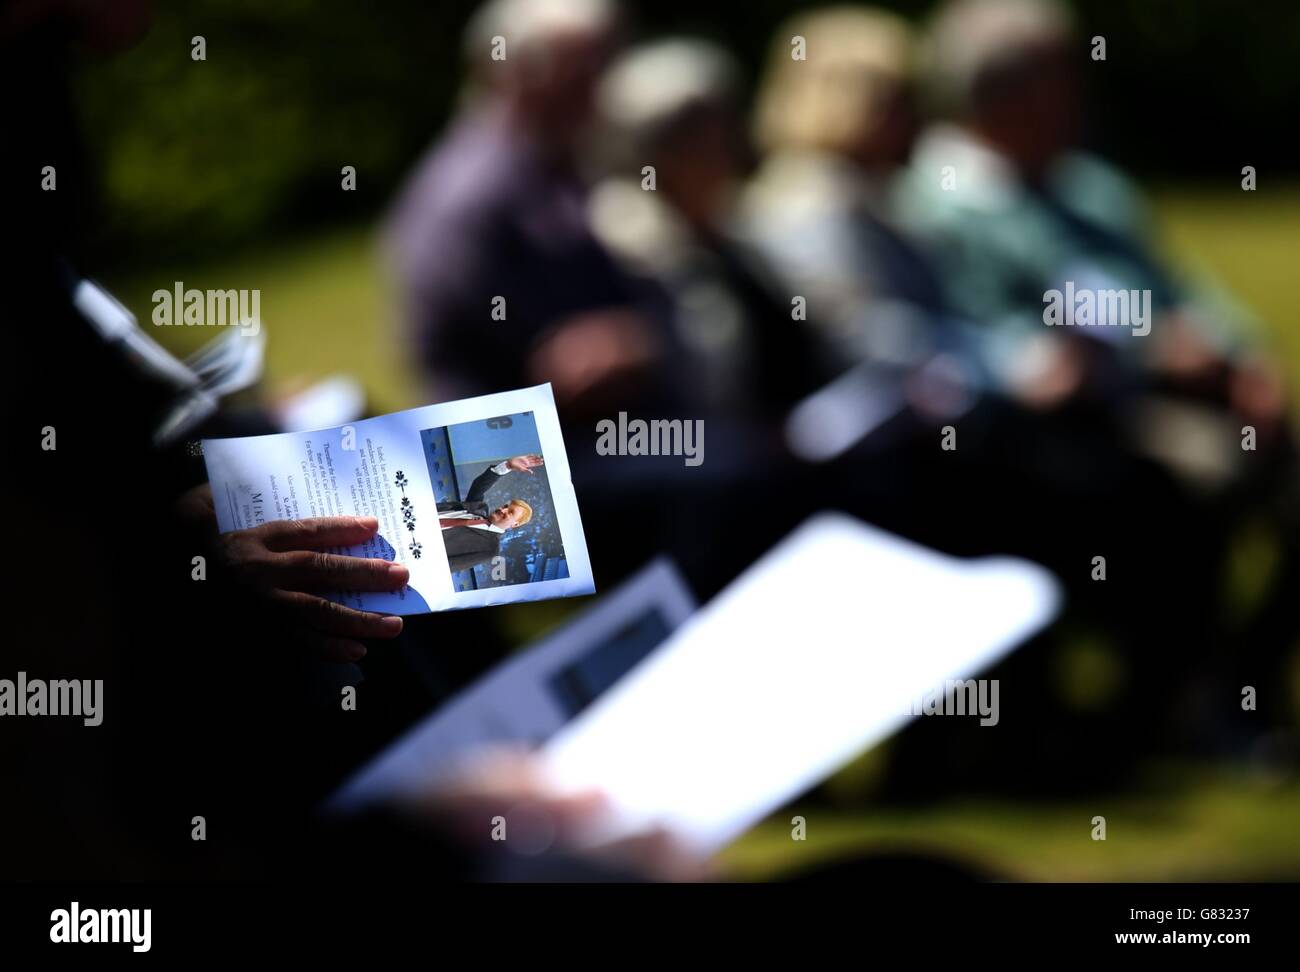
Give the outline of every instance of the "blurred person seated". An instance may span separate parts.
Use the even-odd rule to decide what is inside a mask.
[[[761,255],[738,237],[733,225],[736,195],[753,162],[740,101],[740,67],[726,51],[700,39],[672,38],[645,44],[622,55],[610,66],[598,90],[597,102],[611,174],[593,189],[590,209],[593,229],[630,273],[650,279],[672,297],[672,317],[683,352],[680,367],[689,373],[694,405],[713,414],[752,419],[779,418],[800,398],[833,376],[819,361],[816,334],[794,313],[790,297],[772,286],[773,272]]]
[[[1282,436],[1284,397],[1280,378],[1245,334],[1243,314],[1181,282],[1152,244],[1142,195],[1115,167],[1074,147],[1083,122],[1083,104],[1078,63],[1086,56],[1067,8],[1056,0],[957,0],[942,8],[931,26],[926,57],[931,97],[946,120],[933,124],[920,138],[901,199],[907,224],[931,243],[953,304],[998,334],[997,371],[1035,403],[1050,407],[1091,383],[1112,397],[1139,384],[1229,405],[1268,441]],[[1135,340],[1125,327],[1049,330],[1044,323],[1046,291],[1064,289],[1067,281],[1090,290],[1150,291],[1154,319],[1149,340]]]
[[[490,0],[470,20],[463,43],[470,78],[459,115],[426,156],[394,204],[388,227],[388,251],[412,341],[439,401],[549,381],[565,416],[604,413],[612,390],[627,404],[638,394],[653,400],[663,393],[664,332],[644,310],[655,298],[639,291],[590,232],[585,218],[586,188],[580,174],[579,151],[591,117],[593,93],[600,71],[616,43],[617,16],[612,0]]]
[[[639,46],[614,60],[601,80],[596,96],[603,177],[593,187],[588,214],[594,234],[619,262],[623,272],[663,296],[663,316],[672,329],[670,369],[680,385],[681,406],[707,430],[707,460],[691,469],[679,460],[628,459],[619,470],[603,458],[590,471],[594,480],[618,487],[620,498],[648,511],[660,511],[664,495],[675,499],[654,528],[655,548],[671,552],[702,596],[717,590],[798,522],[802,510],[782,499],[808,490],[779,433],[790,407],[832,377],[817,349],[818,335],[774,282],[774,274],[761,255],[738,236],[733,225],[735,197],[752,165],[740,95],[740,69],[728,52],[706,41],[672,37]],[[766,511],[737,532],[729,522],[736,494]],[[575,483],[583,473],[581,456],[575,461]]]
[[[807,297],[811,317],[822,323],[836,370],[867,360],[910,365],[932,348],[934,332],[948,312],[942,285],[928,258],[896,227],[889,197],[894,178],[907,157],[916,127],[912,102],[913,39],[908,24],[896,15],[868,8],[833,7],[801,15],[779,29],[759,88],[754,125],[764,162],[744,194],[743,221],[747,234],[772,261],[791,291]],[[806,60],[793,60],[788,37],[803,36],[810,52]]]

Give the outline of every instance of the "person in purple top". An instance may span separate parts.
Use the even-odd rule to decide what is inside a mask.
[[[654,291],[624,274],[588,229],[585,188],[575,158],[591,117],[593,89],[616,41],[616,12],[607,0],[493,0],[476,14],[465,33],[469,83],[463,110],[420,163],[392,209],[387,232],[387,247],[414,347],[439,400],[548,381],[569,418],[606,411],[613,391],[623,403],[636,399],[638,389],[656,401],[655,384],[662,383],[667,333]]]

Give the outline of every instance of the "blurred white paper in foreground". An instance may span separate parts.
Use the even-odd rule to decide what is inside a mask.
[[[1037,565],[1007,557],[962,562],[837,514],[822,514],[810,520],[774,548],[675,633],[658,651],[552,739],[542,751],[548,773],[562,790],[596,788],[608,795],[613,809],[606,829],[592,839],[605,840],[661,823],[695,851],[713,852],[909,720],[912,702],[948,679],[972,677],[1049,622],[1058,609],[1059,593],[1055,578]]]

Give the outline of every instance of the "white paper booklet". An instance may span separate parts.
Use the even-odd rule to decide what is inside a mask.
[[[1034,564],[1005,557],[963,562],[898,538],[840,514],[815,516],[772,550],[676,632],[659,650],[553,738],[541,751],[546,768],[561,790],[599,789],[614,807],[607,827],[591,839],[611,839],[659,823],[701,852],[713,852],[912,718],[918,700],[949,680],[975,676],[1048,622],[1058,609],[1058,585],[1052,576]]]
[[[489,744],[541,744],[652,653],[695,609],[695,600],[675,567],[665,558],[652,563],[569,622],[506,661],[423,720],[358,771],[327,801],[326,810],[348,812],[369,804],[425,792],[440,773],[454,769],[460,759]]]
[[[408,410],[319,431],[203,441],[203,449],[220,531],[246,529],[267,521],[341,515],[377,517],[380,531],[369,543],[334,552],[399,562],[410,570],[409,586],[396,593],[351,593],[328,596],[357,609],[404,615],[593,593],[594,584],[580,516],[550,385]]]

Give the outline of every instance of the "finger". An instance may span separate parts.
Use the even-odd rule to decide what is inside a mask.
[[[294,551],[272,555],[270,567],[277,588],[301,591],[393,591],[401,588],[410,580],[407,567],[379,559],[352,557],[313,551]]]
[[[311,550],[323,548],[355,545],[369,540],[378,530],[378,520],[373,517],[344,517],[323,517],[299,520],[270,521],[260,528],[269,548],[275,550]]]
[[[286,606],[306,625],[318,632],[329,635],[353,639],[371,638],[388,639],[398,636],[404,626],[401,617],[360,611],[326,599],[295,591],[276,591],[272,598]]]

